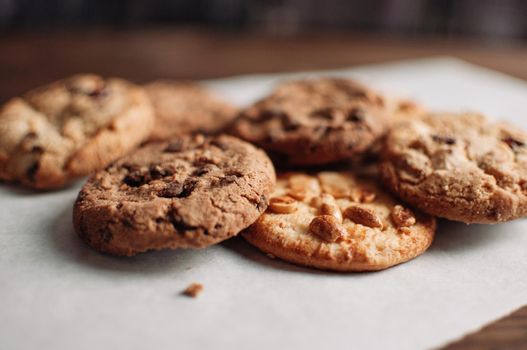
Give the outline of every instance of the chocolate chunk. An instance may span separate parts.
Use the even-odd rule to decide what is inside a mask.
[[[521,141],[515,139],[509,136],[503,139],[502,138],[502,142],[506,143],[511,149],[516,150],[519,148],[524,147],[525,145],[525,143]]]
[[[311,117],[319,118],[322,119],[327,120],[329,121],[334,119],[335,115],[335,111],[331,108],[323,108],[314,111],[311,113]]]
[[[452,145],[456,144],[456,140],[452,137],[446,136],[436,135],[432,135],[432,138],[435,142],[440,143],[446,144],[448,145]]]
[[[164,177],[173,175],[175,173],[170,169],[160,167],[162,166],[156,165],[151,165],[149,168],[149,180],[156,180]]]
[[[28,178],[30,181],[34,181],[35,180],[35,176],[37,173],[40,167],[40,163],[41,162],[37,161],[33,163],[32,164],[26,171],[26,174]]]
[[[134,171],[125,176],[123,180],[123,182],[127,185],[131,187],[138,187],[146,183],[144,174],[140,171]]]
[[[188,231],[193,231],[197,230],[198,227],[187,224],[179,215],[175,210],[168,215],[168,219],[177,233],[179,234],[183,234]]]
[[[347,113],[346,118],[347,121],[356,122],[360,122],[364,121],[365,117],[364,112],[362,109],[357,108],[353,108]]]
[[[182,141],[181,140],[177,140],[169,143],[167,147],[164,150],[164,152],[171,153],[175,153],[180,152],[183,150],[184,146]]]

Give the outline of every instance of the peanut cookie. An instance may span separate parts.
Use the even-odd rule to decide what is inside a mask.
[[[19,98],[15,98],[7,102],[0,111],[0,180],[16,181],[33,188],[46,189],[57,188],[76,178],[86,175],[105,166],[112,161],[128,152],[147,138],[153,126],[153,113],[149,100],[142,89],[121,79],[107,79],[94,75],[77,75],[34,90]]]
[[[313,175],[301,173],[287,173],[279,176],[276,188],[271,196],[268,210],[242,234],[251,243],[267,253],[294,263],[324,269],[343,271],[356,271],[379,270],[407,261],[423,253],[430,245],[433,239],[436,225],[434,218],[420,213],[400,204],[382,190],[373,182],[359,178],[348,172],[320,172]]]
[[[385,101],[382,97],[354,81],[334,78],[323,78],[321,79],[293,81],[284,83],[268,96],[243,111],[232,127],[232,132],[244,139],[254,143],[282,158],[286,163],[303,165],[322,164],[344,160],[367,150],[387,129],[389,122]]]
[[[479,114],[443,114],[431,115],[420,120],[406,121],[394,127],[387,136],[381,167],[381,174],[386,185],[402,199],[430,214],[449,219],[469,223],[496,223],[514,219],[527,215],[527,134],[513,127],[500,123],[492,123]]]
[[[230,136],[207,137],[197,135],[180,137],[169,142],[151,143],[112,164],[108,168],[93,175],[82,188],[74,207],[74,224],[76,231],[85,242],[97,250],[117,255],[131,255],[153,249],[173,248],[202,248],[221,241],[235,235],[255,221],[267,207],[269,195],[275,183],[274,167],[265,153],[242,141]]]
[[[146,90],[153,105],[156,117],[156,121],[154,129],[150,137],[151,140],[167,140],[172,137],[189,133],[200,132],[209,134],[218,132],[222,130],[233,120],[237,113],[237,109],[228,103],[220,100],[207,91],[205,88],[197,84],[189,82],[157,81],[146,85]]]

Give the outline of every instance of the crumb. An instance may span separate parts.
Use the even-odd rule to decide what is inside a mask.
[[[268,253],[266,254],[269,258],[273,259],[277,258],[272,254]]]
[[[203,291],[203,285],[199,283],[191,283],[182,293],[182,294],[190,297],[195,298]]]

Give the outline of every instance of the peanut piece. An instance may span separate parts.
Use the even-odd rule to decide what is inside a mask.
[[[311,222],[308,229],[308,233],[315,235],[324,240],[328,242],[335,242],[339,238],[345,235],[346,233],[345,229],[343,228],[334,216],[328,215],[321,215],[315,217]]]
[[[349,207],[344,211],[344,217],[349,219],[355,223],[370,227],[383,228],[383,224],[381,219],[377,216],[375,212],[371,209],[359,206],[353,205]]]
[[[317,214],[320,215],[328,215],[332,216],[340,223],[342,223],[343,219],[343,217],[340,209],[337,205],[328,203],[322,203],[318,210]]]
[[[391,217],[396,227],[409,227],[415,224],[416,222],[415,216],[413,214],[410,210],[400,205],[395,205],[391,213]]]
[[[324,193],[319,196],[312,198],[310,205],[317,208],[317,215],[331,215],[335,217],[341,224],[343,220],[342,213],[336,202],[334,197],[329,194]]]
[[[376,197],[376,194],[367,190],[363,190],[360,195],[360,201],[363,203],[370,203],[374,201]]]
[[[288,195],[298,200],[304,200],[308,196],[314,195],[320,191],[319,187],[318,182],[314,177],[306,175],[300,174],[293,174],[288,179]]]
[[[286,214],[291,213],[297,210],[297,204],[296,200],[288,196],[283,196],[279,197],[275,197],[270,199],[269,203],[269,207],[270,211],[275,213],[282,214]]]

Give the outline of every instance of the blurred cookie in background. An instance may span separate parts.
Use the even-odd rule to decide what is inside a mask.
[[[227,102],[221,100],[212,94],[204,87],[196,83],[190,82],[181,82],[165,80],[159,80],[151,83],[145,86],[146,90],[151,101],[156,115],[156,121],[150,139],[156,141],[167,140],[175,136],[179,136],[190,133],[197,133],[214,134],[223,130],[235,117],[237,113],[237,108]]]

